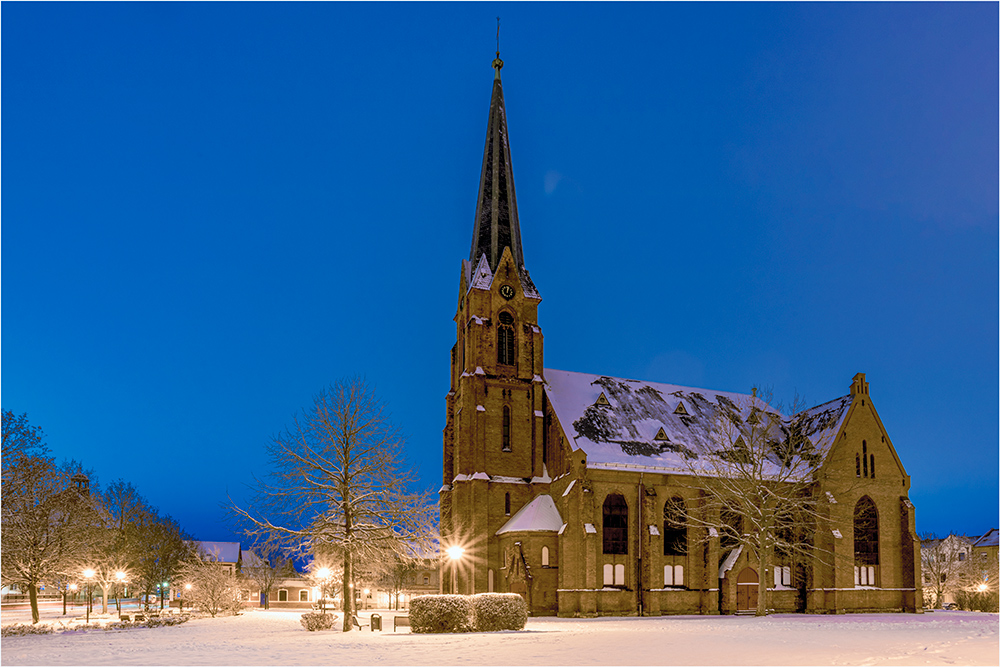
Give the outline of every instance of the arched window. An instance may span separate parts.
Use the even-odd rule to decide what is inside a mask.
[[[687,553],[687,533],[685,517],[685,507],[683,499],[678,496],[674,496],[665,503],[663,513],[663,541],[664,555],[683,555]]]
[[[866,441],[863,440],[862,456],[863,472],[863,477],[869,477],[868,463],[867,446]]]
[[[624,498],[619,494],[609,494],[603,505],[603,554],[628,554],[628,507]]]
[[[543,546],[541,552],[541,566],[545,567],[549,566],[549,550],[547,546]]]
[[[861,466],[860,455],[856,453],[856,477],[860,478],[861,476]]]
[[[606,586],[610,586],[614,585],[614,567],[612,563],[608,563],[603,566],[603,584]]]
[[[513,316],[507,312],[501,312],[498,317],[499,321],[497,329],[497,352],[498,356],[497,360],[499,364],[510,365],[514,365],[516,357],[516,348],[515,331],[513,326],[514,322]]]
[[[870,454],[870,474],[871,478],[875,478],[875,463],[874,454]]]
[[[505,493],[505,515],[509,516],[511,512],[511,508],[510,493]]]
[[[502,412],[502,417],[503,421],[502,426],[502,450],[507,452],[511,451],[511,439],[510,435],[511,427],[511,414],[510,407],[504,404]]]
[[[488,592],[494,592],[494,571],[492,568],[488,570]]]
[[[854,510],[854,529],[855,581],[856,585],[875,585],[876,567],[879,563],[879,534],[877,509],[874,502],[867,496],[863,496],[857,503]]]

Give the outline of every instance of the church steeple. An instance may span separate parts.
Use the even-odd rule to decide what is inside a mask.
[[[508,136],[500,71],[503,65],[498,53],[493,65],[496,71],[492,93],[472,244],[469,260],[473,268],[477,265],[481,256],[485,255],[491,271],[495,272],[505,247],[509,247],[518,270],[524,265]]]

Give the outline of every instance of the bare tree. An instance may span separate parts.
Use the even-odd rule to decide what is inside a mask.
[[[823,520],[818,505],[825,500],[819,497],[816,485],[817,473],[823,462],[821,451],[831,435],[828,431],[835,411],[818,409],[804,411],[802,401],[797,397],[789,410],[794,416],[788,420],[755,390],[742,403],[720,396],[711,446],[685,457],[692,480],[690,487],[701,499],[697,506],[676,508],[681,522],[699,529],[706,541],[717,536],[726,550],[742,549],[759,568],[756,615],[766,615],[770,606],[770,590],[765,573],[773,567],[776,560],[811,559],[832,555],[821,552],[812,539],[818,522]]]
[[[972,543],[968,538],[952,534],[944,538],[937,538],[932,534],[926,534],[921,539],[921,565],[924,593],[927,598],[926,603],[932,608],[941,608],[948,594],[952,595],[971,586],[975,579],[975,572]]]
[[[81,526],[92,515],[90,499],[73,486],[65,470],[57,466],[42,442],[41,429],[30,425],[25,414],[18,417],[8,410],[3,412],[2,547],[2,578],[5,583],[15,583],[27,589],[31,606],[33,624],[39,621],[37,594],[40,584],[61,582],[75,558],[85,549]]]
[[[182,561],[190,557],[191,547],[187,537],[172,518],[160,516],[153,511],[139,516],[139,523],[135,526],[137,542],[141,546],[134,564],[133,584],[144,593],[146,600],[159,585],[160,589],[160,609],[164,607],[164,599],[169,582],[175,579]]]
[[[181,563],[178,576],[185,582],[185,599],[202,611],[214,617],[220,614],[236,614],[243,607],[243,588],[239,577],[220,565],[204,554],[196,554]]]
[[[255,584],[263,598],[264,608],[269,610],[271,592],[285,570],[288,559],[284,557],[279,547],[273,543],[263,542],[244,552],[242,570],[244,577]]]
[[[403,438],[390,421],[384,406],[364,380],[354,378],[341,381],[318,394],[311,405],[282,433],[274,437],[268,448],[272,463],[270,475],[257,483],[255,496],[247,510],[231,504],[233,513],[244,522],[248,536],[283,544],[286,549],[297,549],[319,553],[330,547],[342,549],[344,606],[345,620],[353,613],[353,598],[348,589],[353,580],[355,565],[387,550],[404,550],[407,544],[426,541],[433,533],[434,508],[429,494],[412,492],[413,473],[402,465]],[[345,621],[343,631],[350,631],[351,623]]]

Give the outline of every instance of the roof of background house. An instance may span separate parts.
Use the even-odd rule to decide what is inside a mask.
[[[215,562],[232,563],[240,562],[241,546],[239,542],[223,542],[195,541],[194,543],[203,554]]]
[[[1000,529],[994,528],[989,531],[985,534],[974,541],[973,546],[976,547],[1000,546],[1000,541],[998,541],[998,537],[1000,537]]]

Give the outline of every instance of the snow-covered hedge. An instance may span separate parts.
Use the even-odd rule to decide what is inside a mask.
[[[473,630],[473,609],[471,597],[462,595],[426,595],[414,597],[411,601],[409,614],[412,633],[444,633],[467,632]]]
[[[485,632],[508,630],[520,630],[524,628],[528,617],[527,605],[523,597],[515,593],[482,593],[472,596],[474,625],[476,631]]]
[[[328,630],[332,629],[336,617],[335,614],[325,614],[317,612],[309,612],[301,615],[300,622],[305,629],[309,631]]]
[[[413,598],[409,611],[411,631],[415,633],[448,633],[478,631],[485,632],[507,630],[520,630],[524,628],[528,614],[527,606],[523,598],[518,594],[483,593],[472,596],[458,595],[426,595]]]
[[[3,627],[0,636],[4,637],[15,636],[53,634],[54,630],[51,626],[42,624],[35,625],[27,624],[13,624]]]

